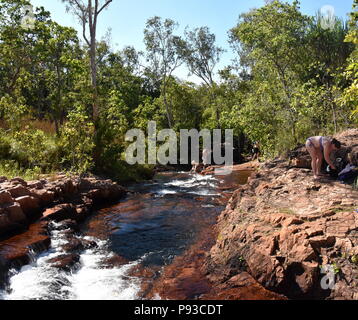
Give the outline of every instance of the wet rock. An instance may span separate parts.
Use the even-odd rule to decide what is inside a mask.
[[[78,264],[80,260],[80,256],[77,254],[72,253],[74,254],[66,254],[60,255],[47,261],[51,266],[52,267],[60,269],[68,272],[75,268],[76,264]]]
[[[84,246],[80,239],[76,238],[72,238],[69,242],[62,246],[61,247],[63,251],[67,252],[71,252],[82,251],[84,248]]]
[[[75,231],[79,231],[79,227],[78,223],[74,220],[68,219],[64,220],[63,220],[59,223],[55,224],[51,223],[49,227],[51,231],[52,230],[62,231],[67,229]]]
[[[47,209],[43,212],[43,216],[42,219],[46,220],[50,220],[59,221],[69,219],[76,220],[76,210],[74,205],[70,204],[61,204],[51,208]]]
[[[61,247],[63,251],[68,252],[79,252],[88,249],[90,249],[98,247],[97,243],[94,241],[83,239],[81,239],[73,237],[73,238],[69,240],[70,241]]]

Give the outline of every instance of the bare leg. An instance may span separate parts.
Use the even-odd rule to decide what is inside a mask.
[[[317,158],[316,173],[317,176],[320,176],[321,174],[321,169],[323,160],[323,156],[320,154]]]
[[[309,153],[311,157],[312,161],[311,160],[312,171],[314,175],[314,178],[318,178],[317,171],[317,165],[318,159],[317,152],[314,146],[312,146],[310,142],[306,142],[306,148]]]

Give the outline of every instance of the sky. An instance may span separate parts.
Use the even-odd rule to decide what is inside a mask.
[[[144,52],[143,33],[147,19],[156,16],[172,19],[179,23],[178,34],[182,34],[187,25],[191,29],[203,26],[208,26],[211,32],[216,35],[217,45],[227,50],[222,57],[217,69],[221,69],[230,64],[234,55],[228,43],[228,31],[236,25],[240,14],[254,8],[260,7],[265,4],[265,0],[113,0],[108,9],[102,13],[99,19],[98,34],[99,39],[107,33],[109,27],[111,31],[112,48],[119,50],[126,46],[132,46]],[[301,11],[306,14],[313,15],[323,7],[328,5],[333,7],[336,16],[346,19],[352,10],[353,0],[301,0]],[[52,19],[62,25],[71,26],[80,31],[80,25],[72,14],[66,12],[65,7],[61,0],[30,0],[34,7],[42,6],[51,13]],[[184,67],[176,72],[177,77],[185,79],[188,73]],[[199,82],[196,78],[192,77],[188,80]],[[292,0],[286,1],[292,3]]]

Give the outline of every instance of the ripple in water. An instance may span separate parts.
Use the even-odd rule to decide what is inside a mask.
[[[105,260],[112,257],[113,253],[108,250],[108,242],[90,237],[83,237],[87,240],[94,240],[98,245],[98,247],[84,251],[80,257],[80,268],[73,272],[68,272],[52,267],[48,260],[56,257],[64,253],[61,249],[61,245],[65,243],[63,231],[52,231],[52,248],[46,252],[33,259],[33,262],[29,265],[23,266],[20,271],[11,270],[11,275],[8,287],[5,291],[0,292],[0,298],[6,300],[118,300],[132,300],[137,298],[137,293],[140,288],[140,279],[127,276],[128,271],[140,261],[135,261],[122,266],[109,268],[105,264]]]

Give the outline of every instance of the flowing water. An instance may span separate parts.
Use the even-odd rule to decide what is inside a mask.
[[[97,246],[81,252],[77,267],[68,271],[53,267],[49,260],[61,256],[67,240],[67,229],[54,228],[51,235],[52,242],[49,250],[38,255],[32,254],[30,263],[17,271],[11,270],[7,288],[0,292],[0,299],[60,299],[64,300],[89,299],[138,299],[142,281],[141,276],[133,274],[132,269],[139,266],[160,273],[162,267],[171,263],[175,257],[181,254],[195,241],[198,234],[215,223],[217,216],[224,207],[217,202],[222,195],[217,188],[223,182],[214,177],[194,174],[170,172],[157,175],[153,181],[135,185],[130,188],[133,193],[114,206],[99,211],[88,219],[77,238],[95,241]]]

